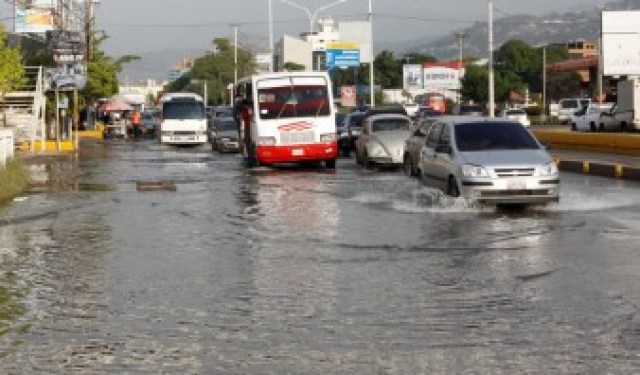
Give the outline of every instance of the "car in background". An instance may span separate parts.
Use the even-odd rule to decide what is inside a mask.
[[[140,121],[140,126],[142,134],[152,137],[155,137],[159,123],[158,112],[154,111],[142,111]]]
[[[469,200],[483,204],[504,205],[516,205],[545,204],[558,201],[560,178],[557,166],[546,150],[531,133],[521,123],[510,120],[494,118],[453,117],[436,121],[431,127],[420,156],[420,172],[423,183],[437,188],[454,197],[461,196]]]
[[[373,115],[365,118],[362,127],[362,132],[356,141],[355,154],[356,152],[356,163],[369,168],[375,164],[388,166],[401,165],[403,160],[405,140],[411,135],[412,121],[408,116],[401,114],[389,113]]]
[[[221,117],[215,120],[215,125],[210,135],[211,139],[212,150],[220,152],[240,152],[237,127],[235,120],[231,117]]]
[[[364,119],[364,112],[357,111],[348,113],[343,121],[344,128],[343,132],[338,134],[338,143],[339,149],[344,156],[349,156],[351,152],[355,150],[355,143],[359,136],[362,128],[362,123]]]
[[[369,107],[364,113],[365,118],[375,115],[380,114],[396,114],[403,115],[409,117],[408,113],[402,105],[387,105],[383,106]]]
[[[443,112],[437,110],[430,107],[422,106],[418,109],[417,118],[419,119],[433,117],[438,117],[443,115]]]
[[[598,131],[603,113],[610,113],[615,103],[590,103],[590,105],[586,106],[582,109],[576,112],[571,117],[571,130],[576,131],[594,131],[592,132]],[[604,128],[604,122],[603,124],[603,130]]]
[[[408,116],[412,118],[416,118],[420,107],[417,103],[405,103],[401,106],[403,106]]]
[[[520,122],[523,126],[528,127],[530,126],[530,121],[524,109],[516,108],[509,108],[501,111],[501,112],[499,117]]]
[[[475,116],[480,117],[484,115],[484,110],[482,106],[477,104],[458,104],[453,107],[452,111],[452,115],[461,116]]]
[[[577,112],[583,108],[590,106],[591,100],[587,98],[564,98],[559,101],[558,120],[562,123],[567,123],[571,121],[571,117]]]
[[[419,168],[418,168],[421,149],[425,144],[426,137],[430,127],[438,119],[434,117],[419,120],[417,125],[407,140],[405,140],[405,146],[403,160],[403,168],[407,176],[419,176]]]

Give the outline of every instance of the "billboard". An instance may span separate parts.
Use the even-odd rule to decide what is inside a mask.
[[[408,64],[403,66],[403,89],[407,90],[418,89],[422,89],[423,85],[422,66],[417,64]]]
[[[356,86],[346,86],[346,85],[340,87],[340,101],[342,106],[349,107],[355,107],[356,105],[356,90],[357,90]]]
[[[326,64],[327,68],[336,67],[360,67],[360,52],[358,44],[354,42],[329,42],[326,47]]]
[[[57,67],[45,69],[45,81],[49,89],[60,90],[65,90],[84,89],[87,82],[86,47],[85,39],[83,33],[77,31],[57,30],[46,31],[46,49],[56,63]]]
[[[461,63],[454,61],[447,62],[429,63],[423,65],[423,88],[425,89],[438,91],[447,90],[459,90],[461,86],[460,80],[464,74],[464,70]]]
[[[55,10],[57,2],[56,0],[16,0],[14,7],[15,18],[14,29],[14,33],[44,33],[49,30],[53,30],[54,24]]]
[[[601,27],[602,33],[602,58],[603,74],[612,76],[623,75],[640,75],[640,11],[602,11]]]

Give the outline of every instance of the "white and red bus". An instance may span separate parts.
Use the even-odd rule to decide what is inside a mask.
[[[326,72],[281,72],[259,74],[241,79],[236,87],[236,93],[244,99],[251,111],[249,129],[247,136],[241,130],[241,138],[245,146],[243,151],[250,166],[309,161],[323,161],[327,168],[335,168],[338,151],[335,118],[335,109],[330,78]]]

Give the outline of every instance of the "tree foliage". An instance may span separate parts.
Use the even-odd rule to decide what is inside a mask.
[[[87,65],[87,75],[88,73],[87,85],[84,91],[85,96],[89,102],[99,98],[110,97],[118,92],[118,84],[117,73],[121,71],[122,65],[127,59],[123,61],[115,61],[100,49],[102,42],[107,39],[106,34],[101,33],[92,38],[91,55]]]
[[[7,45],[7,36],[1,24],[0,26],[0,100],[4,101],[4,96],[9,92],[14,90],[24,83],[25,77],[25,68],[22,62],[22,56],[19,48],[9,48]],[[3,126],[6,126],[6,119],[4,115],[4,109],[2,109],[2,116]]]
[[[202,93],[203,89],[203,82],[207,81],[207,97],[209,102],[219,104],[225,102],[227,91],[227,85],[234,82],[235,78],[235,49],[232,42],[225,38],[215,38],[212,43],[214,46],[214,51],[196,59],[191,70],[180,78],[170,83],[167,89],[170,91],[187,91],[197,93]],[[245,48],[237,47],[238,65],[238,78],[252,74],[256,71],[256,66],[251,52]]]

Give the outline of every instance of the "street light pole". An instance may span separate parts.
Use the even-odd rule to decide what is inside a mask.
[[[370,72],[369,76],[370,84],[370,106],[375,108],[374,91],[374,60],[373,37],[373,25],[372,0],[368,0],[368,16],[370,31]]]
[[[273,13],[272,0],[268,0],[268,4],[269,30],[269,52],[270,54],[269,71],[272,72],[274,71],[273,61],[274,63],[274,56],[273,23]]]
[[[238,51],[237,47],[238,39],[238,26],[237,24],[233,24],[234,32],[234,90],[237,85],[238,77]]]
[[[463,40],[469,36],[468,32],[456,32],[454,34],[458,41],[459,48],[458,67],[459,71],[461,71],[463,66],[462,62],[463,56]],[[459,104],[461,101],[461,91],[462,87],[461,82],[461,78],[460,79],[460,87],[458,91],[457,99]],[[459,77],[461,77],[462,76],[460,74]]]
[[[281,0],[282,3],[285,3],[295,7],[305,12],[309,19],[309,33],[312,33],[314,28],[314,22],[319,12],[333,6],[346,2],[348,0],[339,0],[326,5],[322,6],[318,8],[313,12],[312,12],[306,7],[298,4],[290,0]]]
[[[495,100],[494,85],[495,87],[494,78],[494,72],[493,49],[493,0],[488,0],[488,51],[489,55],[488,64],[488,108],[488,114],[490,118],[494,117],[495,113]]]

